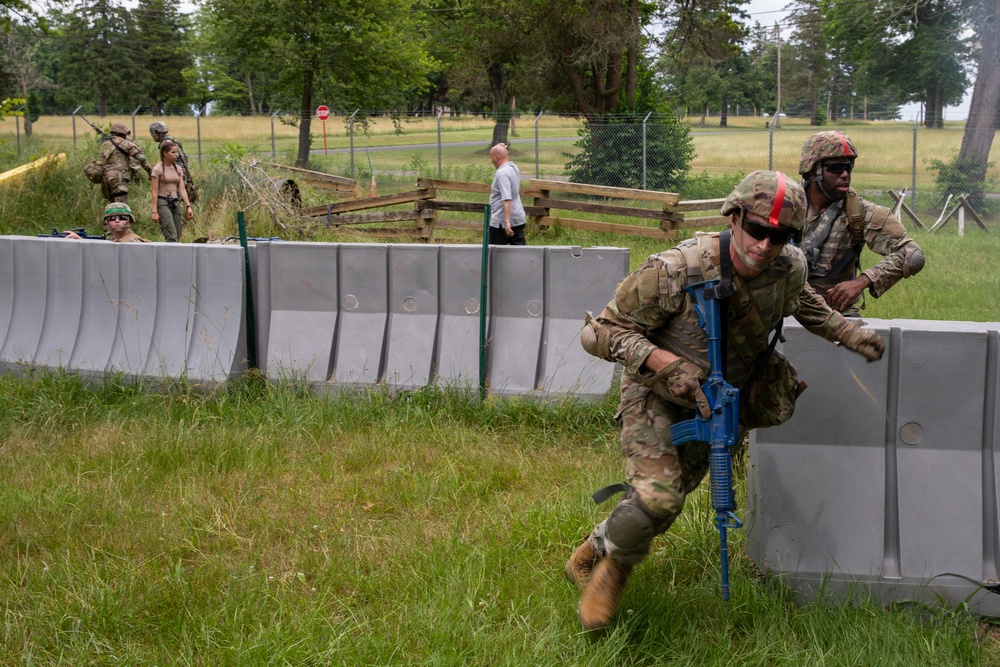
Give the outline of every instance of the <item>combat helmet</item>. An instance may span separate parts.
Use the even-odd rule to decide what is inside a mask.
[[[127,215],[130,220],[130,224],[135,223],[135,217],[130,207],[127,203],[119,202],[110,202],[105,206],[102,218],[106,218],[112,215]]]
[[[841,158],[845,157],[853,160],[858,156],[858,152],[852,141],[845,133],[838,131],[824,131],[812,135],[807,138],[803,145],[798,170],[799,174],[806,177],[812,172],[816,164],[827,158]]]
[[[116,122],[110,126],[110,133],[119,135],[126,138],[130,133],[130,129],[125,124],[120,122]]]
[[[727,197],[720,211],[723,216],[728,216],[737,211],[749,211],[766,220],[768,225],[776,227],[781,226],[794,230],[796,240],[800,237],[803,229],[806,206],[806,196],[803,187],[779,171],[756,170],[745,177]]]
[[[168,130],[167,126],[164,122],[160,121],[155,121],[149,125],[149,130],[150,134],[167,134]]]

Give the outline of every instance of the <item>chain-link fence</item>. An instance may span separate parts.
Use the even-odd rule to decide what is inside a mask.
[[[677,126],[654,117],[633,122],[613,121],[614,132],[597,124],[584,142],[581,118],[543,113],[512,116],[506,135],[511,154],[524,178],[565,179],[579,166],[581,150],[589,150],[590,174],[600,173],[605,184],[648,189],[679,189],[686,199],[723,197],[739,176],[759,167],[797,173],[799,151],[805,138],[819,129],[843,129],[850,135],[860,152],[853,182],[865,196],[877,198],[907,188],[910,205],[931,208],[936,202],[934,159],[947,162],[957,154],[965,127],[957,123],[941,129],[927,129],[908,122],[831,123],[818,129],[799,119],[783,118],[779,130],[761,116],[729,116],[728,127],[719,127],[718,117],[688,124],[693,152],[685,178],[677,180],[676,164],[683,164],[683,147],[669,140]],[[363,187],[374,175],[380,194],[412,188],[418,176],[489,183],[494,172],[487,153],[497,130],[494,119],[478,115],[406,115],[375,111],[338,112],[324,123],[312,118],[310,168],[360,180]],[[119,121],[135,128],[135,135],[155,155],[147,130],[150,121],[162,119],[194,160],[205,160],[224,153],[249,152],[262,159],[292,164],[298,152],[298,116],[276,112],[269,116],[151,116],[131,113],[89,119],[103,126]],[[94,131],[73,113],[60,116],[42,116],[33,124],[30,144],[23,135],[23,119],[8,118],[0,126],[0,140],[36,154],[44,150],[71,147],[94,151]],[[1000,142],[995,141],[991,161],[996,165]],[[1000,173],[995,165],[988,176],[995,181]]]

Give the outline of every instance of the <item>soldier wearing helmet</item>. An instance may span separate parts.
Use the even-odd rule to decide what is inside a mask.
[[[164,141],[171,141],[177,146],[179,155],[176,164],[179,165],[184,176],[185,187],[190,197],[192,202],[196,202],[198,189],[194,187],[190,169],[190,162],[181,142],[168,134],[168,127],[163,121],[155,121],[149,125],[149,132],[152,139],[156,142],[158,146]]]
[[[102,218],[104,228],[108,230],[107,239],[113,242],[128,243],[138,242],[142,243],[149,242],[132,231],[131,226],[136,220],[128,204],[119,202],[110,202],[105,207]],[[66,238],[81,239],[79,235],[72,231],[65,232]]]
[[[844,132],[826,131],[811,135],[803,145],[799,166],[808,198],[803,245],[809,268],[808,282],[834,309],[849,316],[859,316],[859,310],[856,304],[866,288],[876,299],[900,280],[915,274],[923,268],[925,259],[922,251],[915,241],[909,238],[903,225],[888,208],[867,202],[851,186],[851,175],[858,152],[854,144]],[[874,252],[884,257],[878,263],[862,271],[859,259],[865,243]]]
[[[708,470],[708,445],[692,442],[675,449],[670,438],[669,425],[691,418],[695,409],[707,417],[711,406],[701,388],[710,369],[705,332],[698,323],[694,298],[683,288],[689,284],[717,278],[735,290],[722,307],[728,310],[728,325],[723,337],[727,380],[746,398],[739,411],[740,431],[780,424],[791,416],[795,401],[804,388],[790,362],[768,343],[785,316],[793,316],[811,332],[865,356],[870,362],[880,359],[885,345],[878,335],[832,310],[806,283],[806,258],[792,242],[802,233],[807,196],[799,184],[781,172],[756,171],[748,175],[726,199],[721,211],[731,225],[722,233],[702,233],[652,257],[618,283],[613,299],[596,319],[589,315],[580,340],[589,353],[624,366],[618,415],[621,447],[626,456],[625,497],[576,549],[565,566],[567,576],[582,590],[578,612],[586,630],[600,630],[611,624],[620,595],[634,567],[647,556],[653,538],[666,531],[680,514],[687,494],[697,487]]]
[[[102,193],[107,201],[128,203],[129,183],[137,176],[140,167],[150,175],[152,168],[139,146],[129,138],[130,131],[124,123],[117,122],[110,126],[110,136],[103,141],[100,149],[99,160],[105,165],[101,183]]]

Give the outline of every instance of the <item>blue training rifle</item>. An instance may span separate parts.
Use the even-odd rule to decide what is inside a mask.
[[[694,418],[670,426],[670,435],[674,446],[693,441],[707,442],[710,446],[710,480],[712,505],[716,513],[715,522],[720,534],[722,600],[730,600],[727,537],[727,528],[742,528],[742,523],[735,513],[735,496],[732,484],[732,448],[736,443],[738,432],[739,402],[739,390],[728,383],[723,376],[722,322],[720,300],[728,296],[719,289],[720,280],[709,280],[684,287],[695,299],[699,325],[707,332],[708,354],[711,372],[702,387],[711,408],[711,416],[705,419],[696,408]]]

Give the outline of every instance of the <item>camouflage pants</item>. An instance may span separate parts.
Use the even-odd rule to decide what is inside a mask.
[[[707,473],[709,466],[709,444],[701,442],[689,442],[675,448],[672,444],[669,431],[670,425],[694,417],[694,410],[667,401],[630,376],[622,378],[622,398],[617,416],[620,426],[621,449],[626,456],[626,479],[633,490],[618,504],[638,508],[652,518],[656,534],[666,532],[682,511],[687,494],[697,488]],[[596,526],[590,537],[591,545],[598,554],[612,556],[616,562],[638,564],[648,552],[649,543],[627,552],[620,552],[604,539],[606,521]],[[743,428],[737,441],[742,443]]]

